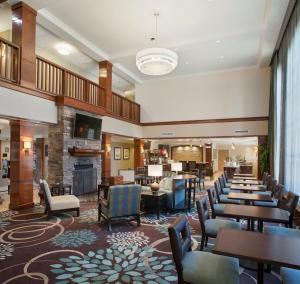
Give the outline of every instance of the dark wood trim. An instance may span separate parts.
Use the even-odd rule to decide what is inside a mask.
[[[57,96],[56,99],[56,104],[59,106],[68,106],[85,111],[93,113],[98,115],[105,116],[107,115],[105,108],[87,103],[73,98],[61,96]]]
[[[268,121],[270,117],[266,116],[262,116],[264,117],[253,117],[233,118],[214,119],[196,120],[176,121],[155,122],[144,123],[140,123],[141,126],[148,126],[167,125],[171,125],[190,124],[199,124],[218,123],[238,122],[253,121]]]
[[[98,156],[106,151],[102,150],[90,149],[85,149],[73,147],[74,148],[69,148],[68,151],[69,152],[71,156],[78,157],[93,157]]]
[[[19,85],[14,83],[8,82],[4,80],[0,79],[0,87],[1,87],[9,89],[16,91],[34,96],[52,101],[54,101],[56,100],[55,96],[51,95],[48,94],[41,91],[39,91],[32,89],[24,87],[22,87]]]
[[[194,139],[198,138],[202,139],[213,138],[235,138],[240,137],[238,138],[245,137],[254,137],[265,136],[269,136],[267,135],[239,135],[233,136],[235,135],[231,135],[227,136],[197,136],[181,137],[183,136],[177,137],[178,136],[170,137],[146,137],[140,138],[145,140],[156,139],[166,140],[171,139],[169,140],[176,139]]]

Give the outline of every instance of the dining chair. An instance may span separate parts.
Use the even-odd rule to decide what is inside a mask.
[[[272,202],[255,201],[254,204],[255,206],[268,207],[277,207],[278,205],[278,201],[281,197],[284,192],[284,186],[281,184],[276,184],[273,191]],[[275,181],[276,183],[276,180]]]
[[[199,200],[196,201],[197,210],[200,223],[201,231],[202,231],[201,236],[202,234],[201,241],[201,250],[203,250],[204,246],[204,242],[206,247],[207,246],[208,238],[216,238],[217,236],[218,231],[223,228],[232,229],[236,229],[240,230],[242,225],[238,222],[229,220],[217,219],[211,219],[209,215],[209,208],[207,195]]]
[[[299,284],[300,282],[300,270],[296,269],[289,268],[283,267],[280,268],[280,273],[282,280],[282,284]]]
[[[218,202],[218,197],[215,189],[213,188],[209,188],[211,189],[207,189],[209,199],[210,207],[211,205],[212,218],[216,218],[218,216],[224,216],[224,212],[225,206],[224,202],[223,204]]]
[[[192,240],[188,221],[186,216],[179,216],[168,228],[168,230],[173,257],[178,277],[178,283],[181,284],[185,283],[194,284],[217,284],[222,283],[235,284],[239,284],[239,260],[235,258],[213,254],[208,252],[198,251],[192,251]]]
[[[222,193],[220,184],[219,180],[217,180],[214,182],[214,186],[216,191],[218,202],[219,203],[236,204],[241,204],[240,200],[234,200],[228,199],[228,195]]]
[[[226,187],[225,179],[223,175],[222,175],[218,178],[221,189],[222,194],[229,194],[230,190],[230,187]]]
[[[228,181],[227,177],[226,179],[225,171],[221,176],[223,180],[224,185],[226,186],[224,187],[230,188],[230,187],[232,183]]]
[[[225,176],[227,182],[229,183],[233,180],[231,179],[229,179],[228,173],[226,169],[224,172],[224,176]]]
[[[280,209],[288,212],[289,214],[289,220],[288,224],[285,224],[285,225],[290,227],[291,229],[293,226],[293,220],[295,211],[299,201],[299,196],[290,191],[285,195],[286,194],[282,194],[281,198],[278,201],[278,208],[280,208]]]

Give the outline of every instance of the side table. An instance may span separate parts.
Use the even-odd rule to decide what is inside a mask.
[[[164,201],[167,193],[159,191],[157,192],[153,192],[150,190],[146,190],[148,191],[142,191],[141,193],[142,205],[145,201],[146,200],[151,200],[154,205],[155,203],[155,209],[158,221],[160,219],[160,215],[162,203],[162,201]]]

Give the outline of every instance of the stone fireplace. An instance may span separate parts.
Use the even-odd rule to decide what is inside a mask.
[[[71,184],[73,188],[73,192],[77,191],[79,195],[82,189],[85,193],[97,190],[97,184],[100,184],[101,180],[101,156],[97,155],[88,157],[78,157],[70,154],[68,150],[75,147],[79,149],[94,150],[101,151],[101,140],[92,140],[73,138],[73,131],[74,121],[76,113],[79,113],[96,117],[101,118],[100,116],[93,115],[89,113],[77,110],[71,107],[59,106],[58,109],[58,125],[49,126],[48,144],[49,142],[48,174],[48,183],[50,184],[58,183]],[[83,174],[88,175],[92,180],[87,181]]]

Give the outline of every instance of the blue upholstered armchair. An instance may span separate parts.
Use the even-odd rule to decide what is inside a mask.
[[[140,225],[140,212],[141,190],[141,185],[130,184],[132,185],[124,185],[110,186],[108,191],[107,200],[103,199],[100,200],[98,208],[98,220],[101,221],[101,216],[107,221],[108,229],[111,232],[111,220],[120,218],[125,217],[133,217],[132,219],[136,220],[139,227]]]

